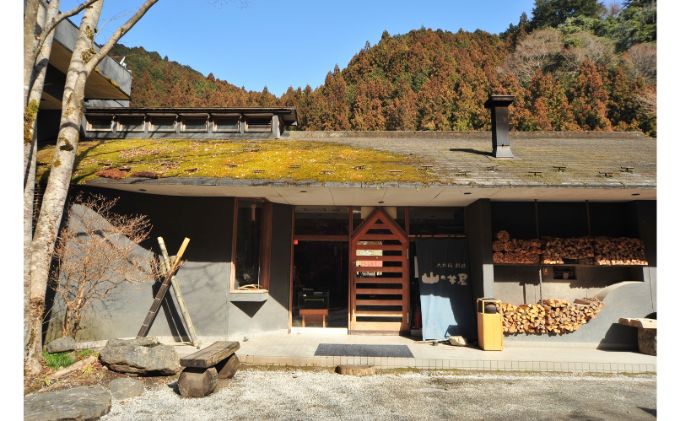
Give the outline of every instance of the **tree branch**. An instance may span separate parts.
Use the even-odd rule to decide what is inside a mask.
[[[147,12],[149,8],[155,4],[158,0],[146,0],[134,15],[118,29],[100,49],[87,63],[85,67],[88,76],[96,66],[110,51],[118,40],[130,30],[136,23]]]
[[[79,13],[83,10],[88,7],[93,3],[99,0],[86,0],[84,2],[67,12],[62,12],[57,16],[49,23],[46,26],[41,32],[39,40],[35,49],[36,52],[39,51],[46,40],[49,33],[53,31],[59,23],[66,19],[75,15]]]

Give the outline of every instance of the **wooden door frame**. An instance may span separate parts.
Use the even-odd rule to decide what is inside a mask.
[[[348,215],[348,234],[331,235],[317,234],[295,234],[295,211],[296,205],[292,205],[291,224],[291,238],[290,245],[291,249],[290,256],[290,270],[289,293],[288,322],[288,333],[292,332],[293,308],[293,291],[295,260],[295,249],[296,241],[323,242],[348,242],[348,261],[350,261],[350,239],[352,234],[353,220],[353,210],[357,207],[349,206],[342,206],[347,209]],[[351,285],[351,274],[348,270],[348,286]],[[348,332],[349,330],[349,306],[348,308]],[[349,289],[348,287],[348,307],[349,305]]]
[[[400,260],[402,264],[400,271],[402,275],[401,280],[401,295],[402,319],[399,334],[405,333],[410,325],[410,272],[409,255],[410,241],[408,233],[381,207],[376,207],[368,216],[350,235],[349,252],[350,254],[348,262],[350,266],[349,271],[349,280],[350,286],[349,290],[348,325],[350,335],[356,322],[356,307],[355,303],[356,289],[356,282],[352,282],[355,277],[357,269],[356,264],[356,243],[359,237],[366,237],[368,231],[375,228],[376,220],[381,219],[385,228],[393,232],[402,245],[392,247],[398,247],[402,249],[402,255]],[[377,237],[383,238],[387,236],[376,235],[376,240],[381,240]],[[404,217],[408,221],[408,212]]]

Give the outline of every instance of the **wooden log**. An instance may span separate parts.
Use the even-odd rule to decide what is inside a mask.
[[[240,361],[237,355],[234,354],[222,362],[217,364],[215,367],[218,373],[218,379],[231,379],[235,374],[240,367]]]
[[[216,388],[218,376],[217,371],[215,367],[211,367],[207,369],[185,368],[180,375],[178,382],[178,387],[180,394],[185,397],[203,397],[212,393]]]
[[[599,312],[603,305],[598,299],[589,299],[590,305],[570,303],[564,300],[550,298],[536,304],[526,304],[515,306],[509,303],[501,303],[501,309],[503,316],[502,326],[505,333],[528,333],[533,334],[552,333],[561,334],[575,331],[590,320]]]

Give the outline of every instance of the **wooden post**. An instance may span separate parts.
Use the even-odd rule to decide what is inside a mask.
[[[145,337],[148,333],[156,317],[161,304],[170,285],[172,275],[180,266],[181,259],[189,243],[189,238],[185,238],[177,254],[174,262],[164,279],[160,287],[155,296],[151,306],[143,322],[137,335],[137,337]]]
[[[173,275],[171,278],[171,285],[174,291],[183,318],[186,324],[192,345],[198,347],[198,336],[197,334],[181,292],[179,280]],[[161,253],[161,267],[165,276],[170,272],[170,260],[165,243],[163,238],[159,236],[157,239]]]

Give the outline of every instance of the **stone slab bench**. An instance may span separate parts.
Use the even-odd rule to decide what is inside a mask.
[[[181,395],[187,397],[203,397],[209,395],[215,390],[218,379],[228,379],[232,378],[238,369],[240,364],[238,357],[235,353],[240,347],[239,342],[223,341],[218,341],[207,347],[180,359],[180,365],[184,368],[178,380],[178,387]]]
[[[637,328],[638,346],[638,352],[649,355],[656,355],[656,344],[657,324],[657,320],[646,318],[620,318],[618,323],[622,325]]]

